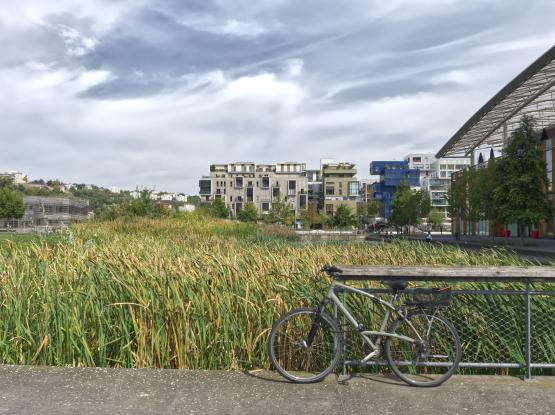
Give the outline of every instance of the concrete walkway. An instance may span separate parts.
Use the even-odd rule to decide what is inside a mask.
[[[358,414],[362,413],[383,414],[540,414],[544,415],[555,414],[555,378],[541,378],[528,382],[512,377],[474,376],[456,376],[439,388],[411,388],[387,376],[360,376],[341,383],[333,376],[320,383],[311,385],[297,385],[286,382],[273,373],[265,372],[245,373],[216,371],[153,370],[0,366],[0,414],[215,414]]]

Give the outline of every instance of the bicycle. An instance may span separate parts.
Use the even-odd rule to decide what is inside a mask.
[[[341,360],[343,348],[343,334],[336,320],[325,311],[326,305],[333,303],[372,351],[358,362],[364,364],[385,354],[386,360],[394,374],[409,385],[429,387],[441,385],[456,371],[462,355],[460,338],[453,324],[440,314],[440,309],[447,306],[451,299],[451,288],[417,288],[412,291],[412,300],[407,302],[399,301],[408,284],[404,281],[383,281],[390,289],[389,302],[363,290],[339,283],[337,279],[340,269],[328,265],[322,269],[332,277],[332,282],[326,295],[315,308],[297,308],[281,316],[272,327],[268,343],[268,352],[274,368],[285,378],[296,383],[311,383],[320,381],[333,372]],[[363,324],[357,321],[336,294],[336,288],[364,296],[386,309],[379,330],[366,330]]]

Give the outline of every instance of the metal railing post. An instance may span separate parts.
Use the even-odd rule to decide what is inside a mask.
[[[532,380],[532,376],[531,359],[532,361],[531,352],[531,301],[530,284],[528,281],[526,284],[526,357],[526,369],[525,380]]]
[[[346,343],[347,343],[346,329],[347,327],[346,322],[346,318],[342,313],[342,321],[343,343],[343,353],[342,351],[343,357],[343,368],[342,373],[343,379],[345,379],[347,375],[347,368],[345,356],[346,356],[347,347]],[[343,292],[343,296],[342,300],[345,305],[346,303],[346,297],[347,293],[344,289]]]

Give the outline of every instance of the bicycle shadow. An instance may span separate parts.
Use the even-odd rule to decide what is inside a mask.
[[[281,377],[277,372],[273,372],[268,370],[243,370],[243,374],[252,378],[264,381],[277,383],[294,384],[294,383],[288,380]]]
[[[378,383],[396,386],[407,387],[412,387],[398,379],[393,375],[384,374],[366,373],[355,372],[348,375],[342,378],[342,374],[338,376],[338,384],[343,385],[348,385],[350,381],[354,380],[361,379]]]
[[[350,381],[360,379],[390,385],[406,387],[410,387],[409,385],[399,380],[393,375],[382,374],[362,373],[356,372],[358,373],[352,373],[343,377],[339,374],[331,375],[322,381],[324,382],[328,382],[332,379],[340,385],[348,385]],[[244,370],[242,374],[261,381],[278,383],[296,385],[295,383],[283,378],[276,372],[265,370]]]

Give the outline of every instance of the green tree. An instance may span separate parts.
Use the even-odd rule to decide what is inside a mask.
[[[468,221],[468,178],[471,173],[469,169],[456,173],[456,180],[452,181],[447,197],[449,205],[449,212],[451,217],[456,219],[461,223]],[[456,232],[458,232],[457,228]]]
[[[211,202],[210,209],[209,209],[212,216],[220,218],[228,218],[230,213],[223,199],[221,198],[213,198],[215,199]]]
[[[416,209],[416,219],[414,223],[415,224],[419,223],[422,218],[428,217],[431,210],[431,200],[428,192],[422,189],[413,194],[414,201],[413,203]]]
[[[0,187],[0,218],[8,218],[19,219],[23,217],[25,210],[23,199],[20,193],[15,190],[11,189],[8,185],[4,187]]]
[[[272,206],[269,213],[264,216],[264,221],[268,223],[273,223],[280,222],[286,225],[290,226],[295,223],[295,215],[291,209],[291,205],[282,199],[280,195],[272,202]]]
[[[432,209],[428,215],[428,223],[434,230],[439,228],[443,224],[444,218],[443,214],[437,210],[436,209]]]
[[[356,224],[356,219],[351,210],[347,205],[339,205],[333,217],[333,227],[343,228],[352,226]]]
[[[300,219],[303,227],[308,229],[313,227],[316,225],[322,225],[322,217],[319,213],[317,208],[317,204],[314,202],[309,202],[307,208],[307,209],[300,211]]]
[[[388,221],[395,226],[405,230],[412,222],[416,220],[416,209],[412,206],[414,202],[413,195],[407,184],[401,184],[395,193],[391,205],[391,213]]]
[[[250,202],[246,202],[242,209],[237,213],[237,219],[244,222],[256,222],[258,219],[258,211],[254,203],[249,201]]]
[[[200,196],[196,195],[192,196],[188,196],[187,199],[187,203],[195,206],[198,207],[201,205],[201,201]]]
[[[379,202],[372,200],[365,203],[357,203],[356,217],[359,226],[361,226],[365,223],[368,223],[369,218],[374,218],[378,215],[379,211]]]
[[[496,162],[496,173],[499,180],[494,190],[494,201],[498,211],[499,218],[506,223],[517,223],[522,244],[524,226],[530,224],[536,224],[547,218],[547,199],[546,195],[547,183],[546,163],[537,144],[537,136],[532,118],[525,115],[521,120],[519,127],[511,135],[510,140],[505,148],[503,157]]]

